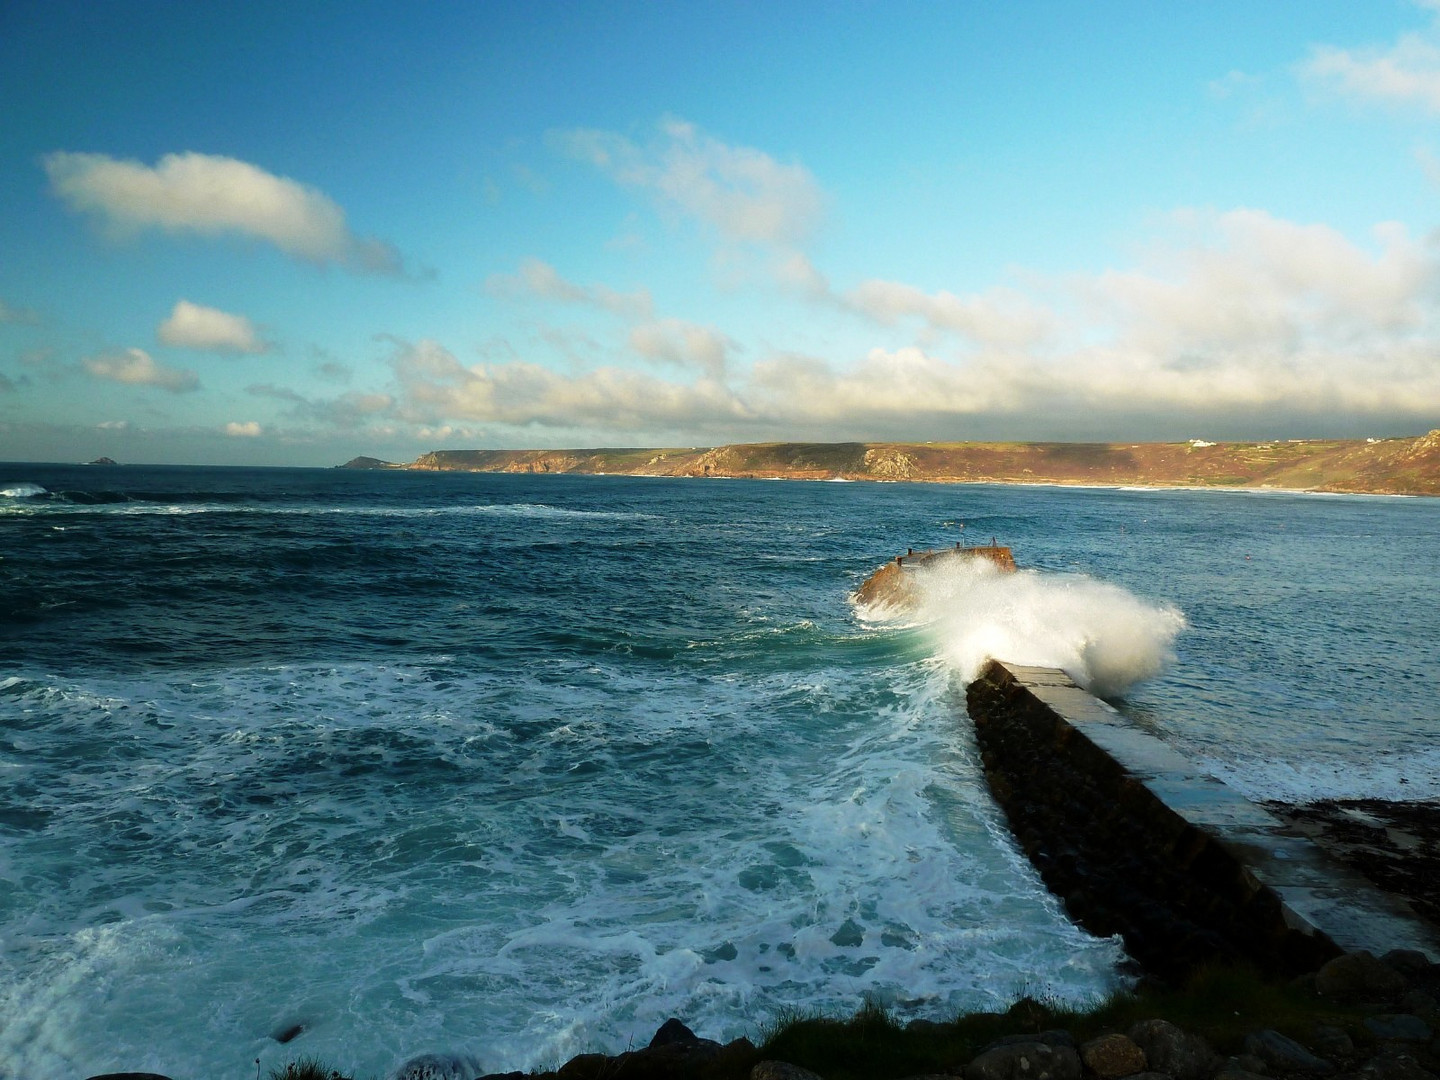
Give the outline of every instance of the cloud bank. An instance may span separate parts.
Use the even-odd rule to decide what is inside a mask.
[[[120,236],[155,227],[171,233],[193,233],[210,236],[229,233],[267,242],[286,254],[319,265],[334,264],[359,273],[398,274],[403,270],[398,253],[386,243],[351,233],[343,210],[321,191],[233,158],[192,152],[165,155],[154,167],[97,153],[55,151],[41,159],[54,193],[73,211],[98,215]]]
[[[549,430],[604,430],[642,439],[664,431],[723,439],[785,437],[804,432],[830,437],[965,438],[978,428],[1070,429],[1119,429],[1139,418],[1168,418],[1199,430],[1213,417],[1268,425],[1334,423],[1337,417],[1432,425],[1440,409],[1440,250],[1434,237],[1414,237],[1397,224],[1378,225],[1364,246],[1325,226],[1287,221],[1256,210],[1177,212],[1168,220],[1168,241],[1156,244],[1132,267],[1032,282],[1024,289],[996,289],[972,295],[925,291],[901,282],[866,280],[848,291],[809,295],[816,310],[845,310],[896,342],[829,359],[770,349],[742,367],[740,346],[722,330],[667,317],[632,321],[617,349],[660,366],[653,374],[612,366],[562,373],[525,359],[467,366],[436,341],[394,342],[397,416],[432,426],[461,420]],[[593,303],[600,291],[573,286],[547,268],[531,291],[563,303]]]

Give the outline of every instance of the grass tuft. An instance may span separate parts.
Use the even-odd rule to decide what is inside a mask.
[[[337,1069],[330,1068],[315,1057],[302,1057],[281,1067],[271,1067],[268,1080],[350,1080]]]

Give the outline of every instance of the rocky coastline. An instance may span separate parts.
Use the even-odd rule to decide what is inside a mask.
[[[422,471],[777,479],[1175,487],[1285,490],[1375,494],[1440,495],[1440,431],[1418,437],[1348,440],[1281,440],[1241,443],[1197,439],[1176,443],[861,443],[755,443],[703,448],[621,448],[530,450],[435,450],[403,465],[357,456],[339,468]]]
[[[1024,998],[1002,1014],[968,1014],[946,1023],[918,1020],[902,1025],[878,1008],[866,1007],[850,1020],[800,1018],[779,1025],[757,1044],[744,1037],[725,1044],[698,1036],[678,1019],[667,1020],[645,1047],[614,1055],[580,1054],[551,1072],[480,1073],[463,1058],[427,1054],[400,1065],[387,1080],[869,1080],[1438,1080],[1440,1065],[1440,966],[1418,952],[1397,950],[1378,958],[1367,952],[1347,953],[1298,978],[1275,984],[1239,968],[1209,969],[1178,990],[1147,982],[1090,1010],[1070,1011]],[[344,1073],[304,1058],[271,1070],[271,1080],[353,1080]],[[153,1073],[107,1073],[88,1080],[171,1080]]]

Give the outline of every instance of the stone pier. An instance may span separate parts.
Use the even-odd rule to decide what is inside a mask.
[[[1135,726],[1058,670],[991,662],[966,694],[990,786],[1022,848],[1079,924],[1097,935],[1122,934],[1128,950],[1146,969],[1161,977],[1179,978],[1207,962],[1244,960],[1276,976],[1309,972],[1342,951],[1416,949],[1440,959],[1440,931],[1417,916],[1407,903],[1380,890],[1330,857],[1297,830],[1203,772],[1166,744]]]

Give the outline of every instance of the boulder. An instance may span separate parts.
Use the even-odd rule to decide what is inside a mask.
[[[969,1063],[964,1070],[965,1080],[1080,1080],[1082,1073],[1080,1055],[1070,1046],[1054,1046],[1038,1041],[1022,1041],[994,1047],[982,1053]]]
[[[387,1080],[470,1080],[482,1074],[483,1068],[476,1059],[468,1055],[444,1054],[422,1054],[409,1059],[396,1068]]]
[[[937,1035],[953,1031],[953,1026],[945,1023],[923,1018],[917,1018],[909,1021],[904,1025],[907,1032]]]
[[[1114,1033],[1100,1036],[1081,1045],[1079,1049],[1081,1060],[1088,1069],[1102,1080],[1116,1080],[1146,1071],[1148,1064],[1144,1051],[1126,1035]]]
[[[1208,1043],[1203,1037],[1185,1032],[1173,1023],[1159,1019],[1138,1022],[1126,1034],[1144,1051],[1150,1069],[1167,1074],[1177,1080],[1208,1080],[1214,1070],[1216,1056]]]
[[[1440,1019],[1440,1002],[1433,995],[1422,990],[1412,990],[1401,997],[1400,1004],[1402,1011],[1416,1015],[1432,1023]]]
[[[818,1074],[787,1062],[768,1060],[757,1063],[750,1072],[750,1080],[823,1080]]]
[[[673,1017],[668,1019],[657,1031],[648,1045],[650,1049],[671,1045],[693,1046],[701,1041],[682,1021]]]
[[[1428,1042],[1434,1036],[1430,1026],[1417,1015],[1403,1014],[1383,1014],[1367,1017],[1364,1021],[1365,1027],[1377,1040],[1384,1041]]]
[[[600,1054],[581,1054],[562,1065],[556,1075],[562,1080],[598,1080],[617,1076],[632,1080],[680,1080],[694,1075],[704,1067],[711,1067],[718,1059],[727,1058],[726,1066],[737,1071],[755,1055],[755,1046],[747,1039],[741,1038],[723,1046],[716,1041],[698,1037],[680,1020],[672,1017],[660,1027],[645,1048],[612,1056]]]
[[[1314,1049],[1322,1055],[1347,1057],[1354,1053],[1355,1048],[1352,1038],[1342,1027],[1316,1023],[1311,1042]]]
[[[1405,992],[1409,984],[1408,978],[1393,967],[1379,960],[1367,951],[1359,951],[1334,958],[1319,969],[1315,978],[1316,991],[1321,995],[1347,1001],[1393,1000]]]
[[[1425,1068],[1409,1053],[1382,1053],[1364,1064],[1355,1075],[1361,1080],[1440,1080],[1435,1074]]]
[[[1333,1063],[1317,1056],[1300,1043],[1272,1029],[1266,1029],[1248,1034],[1244,1041],[1245,1051],[1262,1060],[1271,1070],[1283,1073],[1303,1073],[1317,1075],[1332,1074],[1336,1070]]]
[[[556,1075],[563,1080],[587,1080],[612,1074],[614,1070],[613,1059],[606,1055],[597,1053],[586,1053],[575,1056],[561,1066]]]
[[[1395,949],[1387,952],[1380,958],[1383,963],[1399,973],[1411,979],[1423,977],[1430,973],[1435,966],[1430,961],[1426,954],[1417,950]]]

